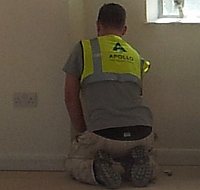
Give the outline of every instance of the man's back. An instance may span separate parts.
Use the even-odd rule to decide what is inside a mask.
[[[125,126],[134,126],[139,125],[148,126],[152,126],[152,114],[149,108],[144,105],[142,97],[140,95],[140,88],[136,83],[131,82],[104,81],[106,82],[100,82],[93,84],[88,85],[86,88],[82,88],[82,93],[81,93],[83,109],[84,110],[87,128],[90,131],[99,130],[107,128],[113,128]]]
[[[81,98],[82,106],[87,128],[87,130],[92,131],[104,129],[108,128],[112,128],[126,126],[134,126],[139,125],[148,126],[152,126],[152,114],[149,108],[144,105],[141,95],[141,88],[136,83],[132,82],[106,81],[85,85],[87,86],[83,85],[81,89]],[[83,71],[83,53],[82,48],[79,42],[75,47],[68,61],[63,70],[68,73],[73,74],[80,78]]]

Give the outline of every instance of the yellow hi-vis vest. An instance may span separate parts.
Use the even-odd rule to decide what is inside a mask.
[[[103,36],[89,40],[82,40],[81,42],[83,49],[84,62],[83,71],[81,78],[81,83],[84,84],[109,80],[110,81],[118,81],[122,82],[129,81],[138,83],[141,87],[141,81],[143,73],[146,73],[149,69],[150,64],[148,61],[144,61],[140,56],[136,50],[131,47],[128,43],[118,36],[112,35]]]

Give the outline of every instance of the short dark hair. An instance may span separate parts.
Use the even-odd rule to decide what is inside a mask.
[[[113,3],[108,3],[110,4],[105,4],[100,8],[98,16],[98,20],[97,21],[101,23],[103,26],[117,28],[117,29],[121,28],[125,25],[126,19],[126,11],[121,5]]]

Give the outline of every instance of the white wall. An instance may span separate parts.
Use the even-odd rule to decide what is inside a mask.
[[[68,32],[69,28],[68,13],[68,2],[65,0],[21,0],[13,1],[1,0],[0,3],[0,45],[0,87],[1,91],[0,96],[0,104],[1,108],[0,113],[0,169],[58,169],[63,167],[64,163],[64,158],[68,150],[69,132],[69,121],[64,104],[63,90],[64,80],[64,75],[62,68],[67,56],[69,48],[69,41]],[[38,96],[38,106],[35,108],[15,108],[12,101],[14,92],[37,92]]]
[[[64,158],[69,150],[70,124],[64,104],[63,90],[64,80],[64,75],[62,68],[75,42],[84,37],[93,37],[96,33],[95,25],[98,8],[105,2],[112,2],[100,0],[96,1],[86,0],[22,0],[14,1],[0,0],[0,45],[0,107],[0,151],[0,169],[62,169],[64,165]],[[125,39],[129,40],[139,51],[143,56],[151,60],[153,67],[145,79],[144,91],[146,100],[153,110],[155,119],[154,127],[159,137],[156,145],[160,162],[166,164],[199,164],[200,154],[199,111],[199,102],[200,88],[198,82],[200,78],[198,65],[200,44],[199,42],[200,26],[187,24],[145,24],[145,0],[116,0],[127,8],[128,16],[128,25],[129,29]],[[37,108],[14,108],[12,100],[14,92],[30,92],[38,92],[39,101]]]

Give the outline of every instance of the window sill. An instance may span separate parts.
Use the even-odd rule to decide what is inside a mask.
[[[199,24],[200,22],[200,18],[159,18],[159,19],[152,21],[148,21],[148,23],[164,24],[173,23],[193,24]]]

